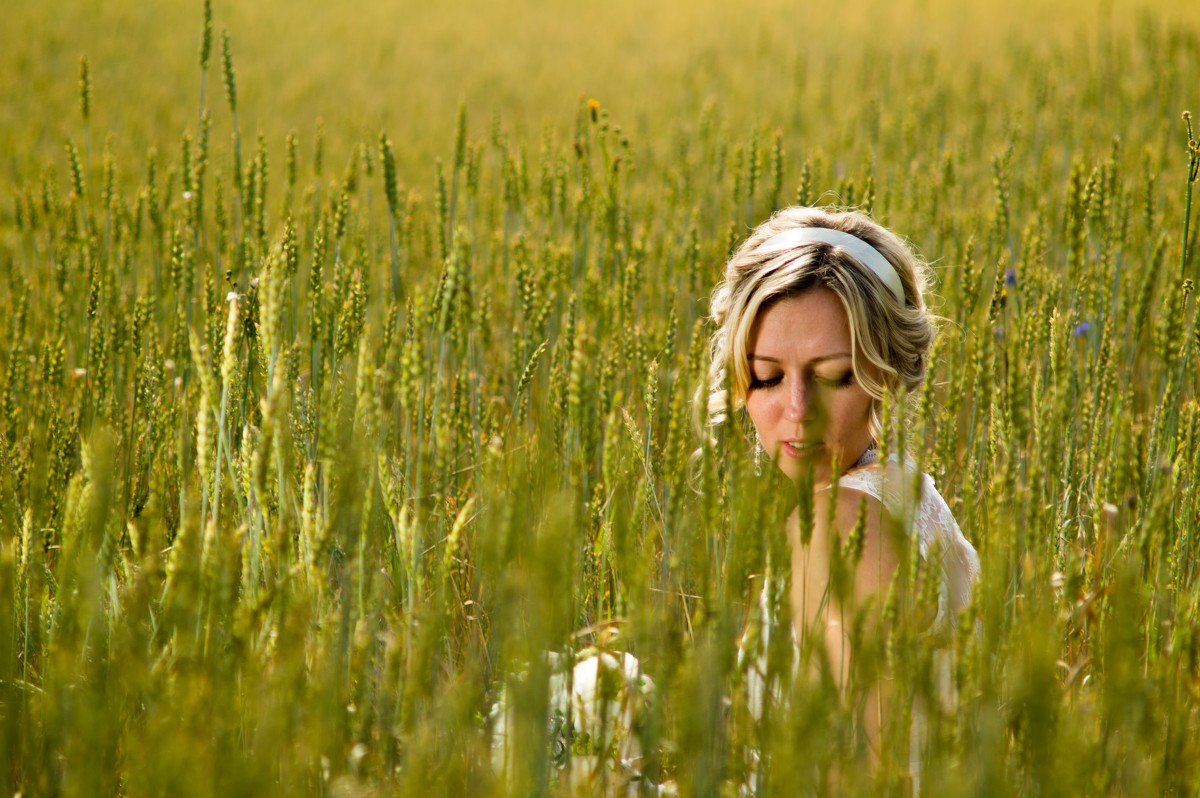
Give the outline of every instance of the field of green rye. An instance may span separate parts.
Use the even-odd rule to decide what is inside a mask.
[[[938,706],[933,649],[955,648],[954,700],[929,714],[920,791],[935,796],[1200,794],[1200,439],[1197,222],[1200,114],[1200,14],[1181,2],[1136,9],[1041,3],[966,12],[940,0],[797,14],[793,4],[613,3],[603,11],[508,0],[477,9],[458,1],[407,9],[369,2],[356,15],[268,2],[241,9],[187,2],[141,15],[132,3],[71,2],[54,14],[22,3],[0,34],[0,492],[0,781],[20,795],[493,795],[646,794],[669,782],[683,795],[901,794],[910,788],[908,722],[915,705]],[[797,498],[781,477],[756,473],[745,422],[730,421],[714,447],[695,431],[694,397],[708,368],[707,298],[731,249],[774,210],[794,203],[857,206],[908,238],[932,266],[941,332],[926,390],[889,403],[886,450],[906,449],[934,478],[984,565],[974,604],[949,639],[931,640],[892,590],[885,639],[855,639],[859,675],[844,691],[814,674],[823,652],[805,649],[795,680],[788,635],[773,635],[769,663],[788,708],[752,721],[735,646],[771,563],[788,562],[782,522]],[[636,655],[655,688],[637,714],[641,782],[604,770],[590,779],[569,761],[606,753],[582,733],[559,751],[548,733],[548,651],[571,657],[591,647]],[[877,757],[859,739],[857,704],[878,673],[888,673],[888,727]],[[492,748],[503,695],[509,749]],[[900,591],[919,579],[914,549]]]

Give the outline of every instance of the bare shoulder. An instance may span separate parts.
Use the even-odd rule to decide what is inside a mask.
[[[856,600],[860,601],[870,596],[887,590],[898,564],[899,556],[896,543],[889,531],[891,527],[887,509],[879,499],[869,493],[842,485],[833,497],[830,491],[821,491],[815,504],[815,517],[819,523],[828,525],[827,533],[831,539],[836,534],[843,545],[848,545],[861,519],[863,526],[859,543],[861,547],[854,576],[854,592]],[[836,502],[831,512],[830,501]]]
[[[827,532],[836,531],[844,543],[857,525],[860,509],[864,514],[867,531],[873,532],[883,527],[887,512],[882,502],[870,493],[850,487],[839,487],[834,500],[833,492],[827,489],[819,490],[814,493],[813,519],[818,531]],[[786,521],[789,540],[795,542],[799,529],[798,512],[794,507]],[[830,515],[830,500],[836,501],[836,507]],[[832,528],[827,529],[830,520],[832,520]]]
[[[832,520],[831,531],[836,531],[844,542],[849,537],[857,524],[861,512],[866,525],[866,531],[872,535],[886,526],[885,522],[887,510],[879,499],[867,492],[852,487],[838,486],[835,498],[833,490],[821,490],[814,495],[814,515],[819,523],[825,523],[828,518]],[[831,511],[830,501],[836,502]]]

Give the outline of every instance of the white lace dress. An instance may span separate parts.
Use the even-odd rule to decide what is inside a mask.
[[[914,483],[915,469],[909,461],[902,470],[896,457],[891,457],[887,466],[877,463],[877,450],[869,449],[859,461],[859,467],[847,472],[838,482],[839,489],[857,490],[878,500],[892,517],[907,525],[916,541],[920,557],[928,564],[935,566],[939,573],[939,600],[934,629],[940,630],[958,614],[970,601],[974,584],[979,577],[980,563],[976,550],[963,535],[948,506],[928,474],[921,474],[919,499],[915,504],[905,499],[905,493]]]
[[[857,490],[878,500],[892,517],[906,526],[917,545],[920,557],[938,573],[939,582],[937,614],[930,632],[941,633],[970,602],[974,585],[980,574],[980,562],[976,550],[963,535],[948,506],[928,474],[920,474],[919,499],[915,502],[908,498],[917,495],[912,490],[918,477],[914,465],[908,460],[902,468],[898,459],[893,455],[886,464],[878,463],[876,449],[869,449],[855,465],[838,480],[838,490]],[[757,721],[762,718],[763,703],[769,693],[775,701],[780,693],[768,687],[766,670],[768,645],[781,602],[789,600],[782,588],[782,579],[767,577],[758,604],[739,645],[739,662],[744,671],[748,708]],[[919,712],[914,714],[913,742],[910,760],[915,789],[919,786],[919,742],[923,734],[924,721]],[[939,678],[943,701],[952,699],[948,651],[940,659]],[[753,760],[758,761],[757,752],[750,752]],[[792,661],[798,662],[798,650]]]

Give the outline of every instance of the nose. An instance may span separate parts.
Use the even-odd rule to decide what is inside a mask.
[[[805,419],[810,415],[811,405],[810,387],[804,378],[797,378],[789,382],[787,402],[784,412],[785,419],[794,422],[799,422]]]

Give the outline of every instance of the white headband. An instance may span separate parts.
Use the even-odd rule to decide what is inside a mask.
[[[805,243],[818,242],[841,248],[873,272],[890,290],[901,305],[906,305],[901,279],[892,264],[876,249],[858,237],[842,231],[823,227],[798,227],[788,229],[770,238],[757,248],[758,253],[767,254],[785,251]]]

